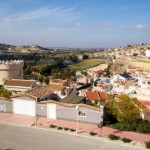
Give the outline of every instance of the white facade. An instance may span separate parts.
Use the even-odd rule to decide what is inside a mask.
[[[115,94],[121,94],[121,93],[125,94],[129,94],[135,92],[133,91],[137,91],[136,90],[135,86],[125,86],[118,83],[114,83],[113,86],[112,93]]]
[[[113,84],[114,84],[115,81],[118,81],[125,82],[126,80],[127,79],[122,76],[118,74],[117,75],[113,75],[110,79],[110,83]]]
[[[13,101],[13,113],[16,114],[20,114],[32,116],[36,116],[36,104],[35,106],[36,102],[33,100],[28,100],[30,99],[26,100],[21,98],[20,99],[18,98],[14,98],[12,99]]]
[[[142,119],[147,120],[150,122],[150,112],[144,112],[142,115]]]
[[[150,79],[148,80],[144,79],[146,80],[143,79],[142,81],[142,79],[138,81],[139,86],[142,88],[150,88]]]
[[[56,119],[56,104],[50,104],[52,103],[48,104],[47,105],[47,118],[54,119]]]
[[[149,57],[150,57],[150,50],[146,50],[146,56]]]

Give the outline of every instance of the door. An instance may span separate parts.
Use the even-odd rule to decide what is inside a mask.
[[[56,119],[56,104],[47,104],[47,117],[51,119]]]
[[[15,99],[14,98],[13,105],[13,112],[16,114],[21,114],[25,115],[34,116],[36,115],[35,108],[35,101],[29,100]]]

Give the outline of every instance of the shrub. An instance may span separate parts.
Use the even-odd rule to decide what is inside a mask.
[[[138,121],[131,123],[133,124],[125,123],[120,123],[108,124],[110,127],[124,131],[133,131],[143,133],[150,133],[150,123],[148,121],[140,119],[141,120],[136,120]]]
[[[65,127],[64,130],[69,130],[69,128]]]
[[[93,132],[88,133],[92,136],[98,135],[96,134],[98,133]]]
[[[131,140],[127,138],[122,138],[121,140],[125,143],[129,143],[133,140]]]
[[[56,128],[56,126],[52,124],[48,127],[52,128]]]
[[[146,142],[145,143],[146,148],[150,149],[150,141],[148,141]]]
[[[71,132],[74,132],[76,130],[74,129],[70,129]]]
[[[121,137],[111,134],[108,136],[110,140],[117,140]]]
[[[62,130],[64,128],[60,127],[57,127],[58,130]]]
[[[138,122],[136,131],[142,133],[150,133],[150,123],[148,121],[144,120],[139,120]]]

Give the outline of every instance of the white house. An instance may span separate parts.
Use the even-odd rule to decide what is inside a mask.
[[[53,91],[47,86],[40,86],[42,87],[38,87],[24,93],[22,93],[12,96],[13,109],[13,113],[18,114],[22,114],[26,115],[35,116],[36,114],[36,106],[37,102],[44,101],[44,100],[57,99],[57,94],[53,93]]]
[[[149,57],[150,57],[150,50],[146,50],[146,56]]]
[[[113,85],[112,93],[115,94],[119,94],[123,93],[126,94],[134,93],[136,91],[135,84],[134,82],[130,82],[130,81],[123,82],[115,81]]]
[[[20,92],[24,92],[32,89],[33,88],[37,87],[39,85],[36,84],[36,80],[25,80],[17,79],[13,79],[11,80],[7,80],[4,84],[4,89],[5,87],[8,91],[17,92],[17,93]]]
[[[126,80],[127,79],[122,76],[118,74],[115,75],[113,75],[110,79],[110,83],[113,84],[115,84],[113,83],[117,81],[121,82],[125,82]]]
[[[139,79],[138,83],[141,88],[150,88],[150,79]]]

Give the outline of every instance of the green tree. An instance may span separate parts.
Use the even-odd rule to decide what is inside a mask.
[[[75,55],[70,55],[70,57],[69,57],[72,62],[77,63],[78,61],[78,57]]]
[[[140,110],[142,106],[140,104],[136,98],[130,98],[126,95],[121,95],[118,100],[114,99],[108,102],[107,106],[109,109],[109,110],[114,117],[119,121],[117,122],[124,123],[132,123],[136,121],[141,118],[141,110]]]
[[[138,56],[138,53],[133,53],[134,58],[135,57]]]
[[[84,61],[85,59],[89,59],[89,56],[87,55],[83,55],[82,59],[83,57]]]
[[[48,86],[49,82],[49,77],[46,77],[44,80],[44,81]]]
[[[51,74],[52,68],[52,66],[51,65],[47,65],[43,67],[42,67],[40,71],[41,74],[46,76]]]
[[[40,76],[38,79],[38,81],[42,83],[44,79],[43,76]]]
[[[59,73],[59,72],[58,68],[53,68],[51,74],[53,77],[54,78],[56,78],[57,80]]]
[[[109,77],[111,73],[110,68],[111,70],[111,66],[107,66],[109,67],[105,69],[104,72],[104,76]]]
[[[24,63],[23,69],[25,70],[27,68],[27,64],[25,60]]]
[[[98,82],[96,80],[94,83],[95,88],[96,87],[97,87]]]
[[[32,71],[31,67],[27,67],[24,71],[24,74],[27,75],[31,75]]]
[[[89,74],[85,71],[80,72],[85,76],[87,76]]]
[[[10,98],[11,94],[12,93],[7,90],[8,89],[2,88],[1,93],[0,91],[0,95],[1,97]]]

